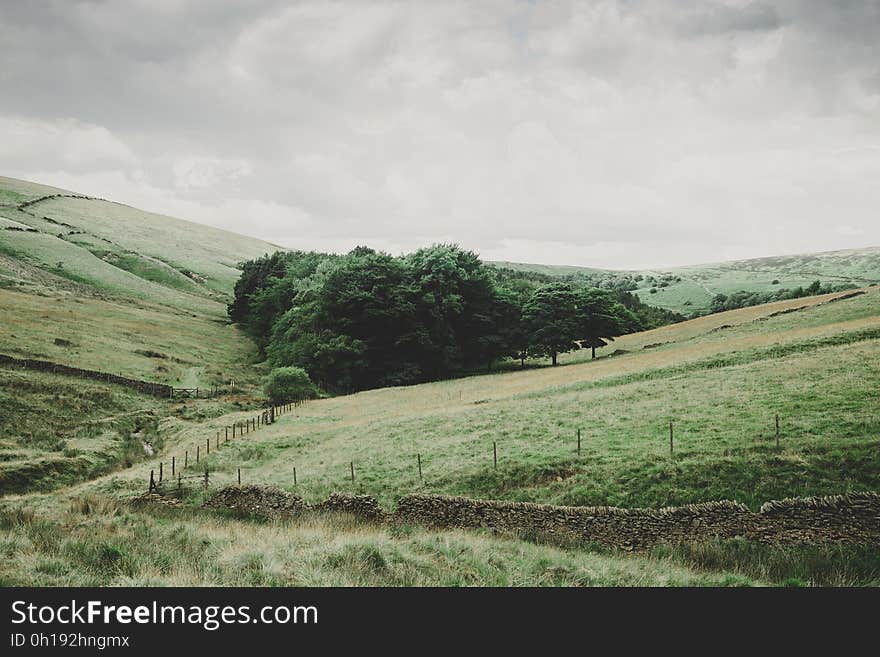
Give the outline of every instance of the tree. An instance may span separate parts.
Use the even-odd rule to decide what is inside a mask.
[[[592,358],[595,358],[595,349],[606,345],[609,340],[626,333],[638,330],[640,323],[635,314],[615,299],[613,293],[595,288],[584,288],[576,292],[576,317],[577,329],[581,346],[590,347],[592,352]]]
[[[317,390],[305,370],[298,367],[282,367],[273,370],[266,379],[264,389],[271,404],[280,404],[294,402],[300,402],[317,396]]]
[[[569,283],[550,283],[537,288],[523,309],[523,320],[529,339],[529,353],[536,356],[549,356],[555,367],[558,354],[578,349],[577,297],[573,288]]]
[[[425,370],[429,378],[441,378],[462,367],[475,365],[492,358],[491,341],[480,339],[491,332],[493,324],[493,305],[496,295],[493,277],[474,252],[465,250],[455,245],[440,244],[418,250],[405,259],[414,286],[418,293],[417,310],[419,321],[425,331],[431,348],[423,354]]]

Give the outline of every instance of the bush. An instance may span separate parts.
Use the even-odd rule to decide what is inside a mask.
[[[266,379],[264,390],[271,403],[277,404],[302,401],[317,396],[317,390],[306,371],[300,367],[289,366],[274,369]]]

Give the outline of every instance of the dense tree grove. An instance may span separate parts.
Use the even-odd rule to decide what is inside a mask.
[[[439,379],[477,368],[489,369],[500,360],[547,356],[556,365],[558,354],[581,348],[594,348],[623,333],[659,326],[682,317],[642,304],[638,298],[621,289],[598,289],[544,276],[484,266],[476,254],[452,245],[435,245],[398,258],[360,246],[344,256],[305,252],[280,252],[244,263],[229,313],[255,340],[273,367],[300,366],[323,390],[344,392]]]
[[[713,297],[709,311],[713,313],[764,304],[776,301],[819,295],[856,288],[855,284],[822,284],[818,279],[806,287],[800,286],[790,289],[784,288],[769,292],[752,292],[743,290],[732,293],[730,295],[718,294]]]

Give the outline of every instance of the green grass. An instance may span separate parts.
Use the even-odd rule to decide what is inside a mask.
[[[817,279],[825,283],[864,285],[880,282],[880,248],[866,248],[823,253],[773,257],[654,270],[624,271],[603,270],[585,267],[542,265],[502,262],[495,264],[509,268],[551,275],[597,277],[612,279],[618,276],[643,276],[642,286],[633,291],[644,302],[687,315],[708,309],[715,294],[729,294],[742,290],[757,292],[769,292],[784,288],[806,287]],[[659,286],[665,276],[667,285]]]
[[[657,547],[652,553],[656,558],[669,558],[682,565],[707,572],[730,571],[745,577],[792,586],[880,586],[880,549],[876,546],[849,546],[841,545],[772,547],[741,539],[711,541],[707,543]]]
[[[209,458],[218,482],[231,482],[240,466],[244,481],[293,488],[292,471],[297,467],[298,492],[315,501],[335,490],[365,491],[389,506],[404,493],[419,491],[560,504],[658,507],[717,499],[735,499],[755,509],[768,499],[880,489],[880,413],[875,412],[880,383],[880,294],[872,294],[759,321],[747,321],[730,329],[694,335],[686,324],[668,328],[669,345],[596,361],[385,390],[311,402],[280,419],[277,424],[229,444]],[[781,447],[775,447],[774,415],[781,416]],[[751,309],[726,314],[727,321],[751,317]],[[675,450],[669,455],[668,422],[674,422]],[[421,454],[424,481],[418,479],[416,455]],[[498,446],[498,469],[493,468],[493,441]],[[582,435],[582,454],[576,452],[577,429]],[[350,482],[350,461],[355,462],[356,482]]]
[[[188,508],[132,510],[119,502],[145,490],[150,471],[213,438],[231,423],[255,417],[264,367],[253,364],[255,348],[224,316],[238,261],[274,248],[265,243],[102,201],[57,198],[20,209],[0,207],[4,226],[28,225],[40,233],[0,230],[0,352],[189,387],[236,382],[238,394],[215,400],[168,402],[99,383],[19,370],[0,370],[0,487],[9,494],[0,503],[0,583],[58,585],[472,585],[602,585],[877,584],[877,552],[868,548],[771,548],[737,540],[663,549],[635,556],[582,547],[541,545],[487,534],[362,525],[331,516],[277,524],[233,519]],[[405,493],[430,492],[549,503],[654,507],[729,498],[756,508],[769,499],[880,488],[880,289],[862,296],[827,304],[835,295],[782,302],[720,314],[617,339],[592,362],[586,352],[564,354],[555,368],[535,360],[525,369],[307,402],[270,426],[224,445],[199,463],[210,466],[212,486],[234,482],[240,467],[244,483],[275,484],[296,491],[313,502],[336,490],[372,493],[388,508]],[[870,280],[879,276],[874,250],[683,269],[681,278],[651,297],[676,305],[731,288],[823,280]],[[0,205],[51,193],[41,186],[0,178]],[[776,448],[773,417],[781,416],[781,445]],[[675,452],[669,455],[668,422],[674,422]],[[142,452],[146,438],[159,450],[153,458]],[[421,455],[424,480],[419,480],[415,455]],[[492,442],[498,446],[498,468],[493,467]]]
[[[727,572],[708,573],[677,564],[670,557],[628,556],[581,549],[563,549],[471,532],[432,532],[420,528],[370,526],[342,516],[327,516],[280,523],[249,522],[189,511],[164,510],[134,511],[105,498],[74,498],[67,509],[49,517],[8,505],[0,515],[0,585],[75,586],[599,586],[740,586],[758,583],[752,578]]]

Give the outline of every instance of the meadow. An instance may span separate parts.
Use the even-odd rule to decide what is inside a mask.
[[[689,323],[662,328],[665,345],[592,361],[362,393],[310,402],[279,418],[277,423],[230,443],[210,456],[209,466],[218,482],[233,482],[240,467],[243,481],[278,485],[293,490],[293,468],[297,469],[297,493],[315,501],[335,490],[369,493],[388,506],[405,493],[417,491],[566,504],[659,507],[713,499],[735,499],[755,509],[767,500],[790,496],[831,494],[880,488],[880,414],[876,413],[880,374],[880,293],[873,291],[858,297],[778,315],[766,306],[763,321],[754,317],[755,309],[732,311],[714,318],[732,327],[695,334]],[[202,441],[245,414],[217,417],[175,440],[180,447]],[[145,487],[146,467],[125,474],[132,491]],[[619,341],[634,347],[648,338],[635,334]],[[775,447],[775,415],[781,415],[780,446]],[[674,454],[669,453],[669,422],[674,422]],[[419,480],[417,460],[420,456],[424,478]],[[577,454],[577,433],[580,428],[582,447]],[[493,443],[497,446],[498,466],[493,462]]]
[[[655,507],[733,498],[755,509],[768,499],[880,489],[880,287],[865,287],[857,297],[831,294],[735,310],[618,338],[591,358],[588,350],[563,354],[557,368],[537,360],[507,364],[494,373],[310,401],[279,417],[276,423],[225,443],[198,464],[211,470],[211,491],[191,490],[181,508],[132,507],[128,501],[147,490],[150,472],[224,434],[227,426],[254,418],[265,402],[259,385],[267,371],[250,340],[224,316],[238,260],[276,249],[269,244],[98,200],[57,198],[20,208],[21,203],[59,190],[0,178],[0,354],[41,359],[184,387],[223,385],[227,394],[211,400],[159,400],[108,384],[18,369],[0,369],[0,585],[679,585],[880,584],[880,554],[876,546],[772,548],[740,540],[658,548],[649,553],[625,554],[590,545],[553,545],[484,533],[364,524],[343,516],[314,516],[276,523],[200,510],[199,506],[216,487],[237,482],[276,485],[316,502],[334,491],[368,493],[389,509],[405,493],[424,492],[563,504]],[[877,269],[868,250],[852,254],[695,268],[662,292],[677,303],[730,286],[792,285],[834,275],[867,284]]]

